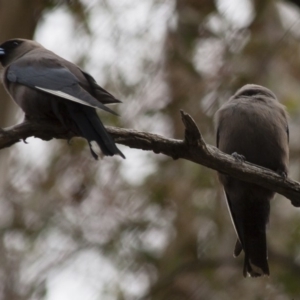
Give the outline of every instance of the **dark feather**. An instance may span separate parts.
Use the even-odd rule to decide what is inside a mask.
[[[117,99],[112,95],[104,89],[98,85],[93,77],[89,74],[81,70],[82,73],[85,77],[89,84],[91,88],[91,94],[97,99],[101,99],[101,102],[104,104],[110,104],[121,103],[123,102]]]
[[[88,140],[91,152],[93,157],[97,158],[97,154],[93,150],[91,146],[91,142],[95,141],[99,146],[104,155],[111,156],[118,154],[122,157],[125,158],[124,154],[117,148],[112,138],[105,128],[101,121],[98,117],[95,109],[87,107],[81,107],[73,105],[70,105],[68,111],[71,118],[78,128],[82,136]]]

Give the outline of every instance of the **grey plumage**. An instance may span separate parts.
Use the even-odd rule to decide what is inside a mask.
[[[116,115],[116,113],[104,105],[121,102],[115,98],[109,93],[98,85],[92,76],[82,70],[77,66],[53,53],[34,41],[21,39],[14,39],[5,42],[0,45],[0,62],[5,67],[4,71],[3,80],[5,88],[13,99],[22,109],[25,113],[25,118],[30,119],[56,119],[60,121],[62,125],[73,132],[82,136],[88,140],[93,157],[98,158],[90,145],[94,141],[99,145],[104,155],[112,156],[117,154],[125,158],[123,154],[116,146],[113,139],[106,130],[96,112],[96,107]]]
[[[273,92],[262,86],[249,84],[241,88],[220,109],[216,115],[217,139],[217,148],[228,154],[236,153],[244,156],[246,161],[268,168],[284,176],[287,175],[289,154],[288,149],[288,142],[289,136],[286,111],[278,101]],[[270,210],[270,201],[274,196],[274,192],[253,184],[241,181],[226,175],[218,173],[220,180],[224,187],[228,206],[238,238],[234,252],[235,257],[243,250],[245,254],[243,274],[255,277],[269,274],[266,234],[266,226],[268,222]]]

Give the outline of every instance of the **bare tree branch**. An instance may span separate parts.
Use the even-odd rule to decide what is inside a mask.
[[[179,140],[167,138],[154,134],[134,130],[111,127],[106,127],[108,131],[114,138],[117,143],[125,145],[132,148],[140,149],[157,153],[161,153],[176,159],[182,158],[196,163],[229,175],[238,179],[256,184],[272,190],[290,199],[294,206],[300,207],[300,184],[294,180],[285,178],[270,170],[247,162],[240,162],[231,156],[222,152],[215,147],[206,144],[196,124],[191,116],[181,111],[182,120],[185,127],[185,135],[184,140]],[[52,138],[67,139],[71,139],[74,134],[65,130],[59,123],[40,121],[38,122],[25,122],[9,128],[4,129],[0,131],[0,149],[10,146],[20,141],[32,136],[45,140],[51,140]]]

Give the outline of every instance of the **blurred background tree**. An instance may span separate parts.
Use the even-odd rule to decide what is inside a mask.
[[[243,258],[233,259],[232,252],[236,237],[227,210],[223,193],[214,171],[184,160],[172,161],[169,157],[121,147],[128,159],[106,158],[98,162],[93,160],[84,140],[77,138],[69,146],[65,140],[45,142],[31,138],[28,145],[21,143],[1,152],[0,161],[0,299],[20,300],[35,299],[55,300],[66,299],[191,299],[291,299],[300,295],[300,219],[298,210],[287,201],[277,196],[272,205],[268,242],[271,278],[247,279],[242,278]],[[192,115],[208,143],[214,144],[213,114],[242,84],[253,83],[264,85],[273,90],[290,113],[290,178],[300,181],[300,99],[300,49],[298,40],[300,36],[300,1],[252,0],[100,0],[40,1],[0,0],[0,42],[15,37],[35,39],[54,52],[80,65],[94,76],[98,82],[124,102],[114,108],[122,115],[119,119],[102,114],[106,124],[147,131],[182,139],[183,128],[178,109],[183,109]],[[0,93],[1,126],[11,125],[24,118],[1,88]]]

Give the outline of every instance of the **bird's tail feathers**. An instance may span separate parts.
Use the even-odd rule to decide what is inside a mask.
[[[79,130],[83,137],[87,139],[90,147],[91,152],[94,158],[98,160],[98,156],[95,152],[92,147],[92,142],[95,141],[99,146],[104,155],[108,156],[112,156],[116,154],[120,155],[123,158],[125,158],[124,154],[117,148],[114,141],[105,128],[94,109],[86,108],[81,108],[81,110],[69,110],[71,116],[73,120],[76,124]]]
[[[252,277],[257,277],[266,275],[270,275],[269,270],[268,262],[267,249],[266,232],[261,232],[256,236],[246,236],[244,243],[245,243],[244,250],[245,254],[244,263],[244,267],[243,274],[245,278],[248,274]]]
[[[105,128],[103,124],[95,112],[95,113],[91,115],[90,114],[88,119],[95,130],[101,138],[97,140],[95,140],[98,144],[102,150],[102,151],[105,155],[113,156],[111,155],[117,154],[121,156],[121,157],[125,159],[125,157],[123,153],[118,149],[114,141],[110,135]],[[109,154],[104,153],[101,144],[101,140],[104,145],[103,144],[103,148],[107,148],[105,149],[108,150]]]

